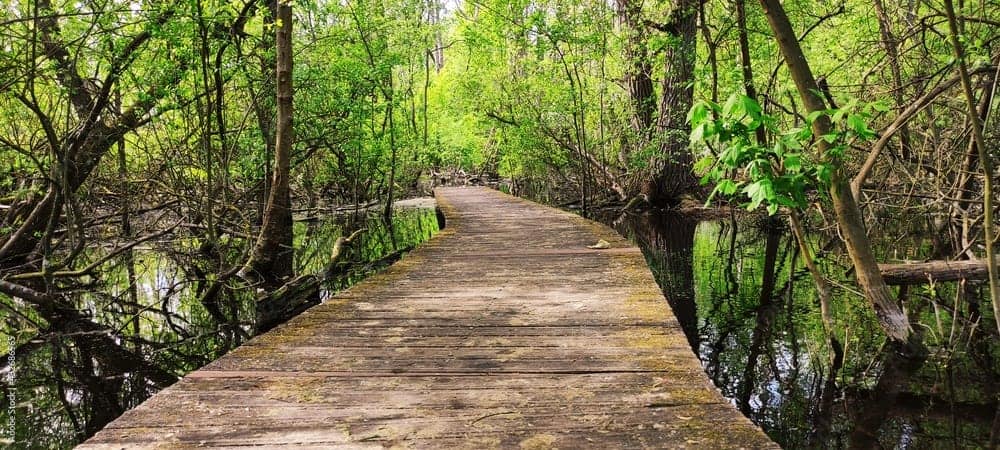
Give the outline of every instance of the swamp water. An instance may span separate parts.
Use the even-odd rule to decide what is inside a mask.
[[[7,348],[12,338],[17,342],[13,373],[6,357],[0,365],[0,377],[4,383],[0,398],[0,448],[70,448],[177,378],[204,365],[251,338],[255,332],[255,290],[236,277],[224,283],[214,283],[219,264],[200,254],[198,247],[180,238],[176,240],[156,243],[124,255],[93,279],[84,280],[77,290],[71,293],[86,317],[105,326],[89,332],[54,329],[47,333],[14,329],[7,318],[11,310],[0,306],[0,347]],[[434,207],[396,208],[391,225],[387,225],[378,213],[349,214],[295,224],[296,273],[315,273],[325,269],[335,240],[361,228],[366,229],[340,257],[336,275],[321,288],[320,297],[325,297],[360,280],[396,260],[400,254],[431,237],[439,228]],[[238,263],[238,255],[232,255],[226,266]],[[4,296],[0,303],[12,302]],[[101,257],[96,251],[90,258]],[[14,430],[16,442],[10,441]]]
[[[988,302],[980,308],[972,301],[956,302],[956,283],[941,283],[935,286],[911,286],[904,294],[909,315],[916,317],[931,355],[919,370],[901,373],[883,368],[884,337],[863,299],[854,289],[846,259],[832,238],[813,236],[812,248],[826,248],[818,262],[834,284],[836,331],[846,348],[842,369],[831,378],[831,355],[823,327],[815,289],[790,232],[774,222],[744,224],[734,220],[697,222],[675,214],[664,213],[656,215],[622,216],[611,224],[641,247],[652,270],[708,376],[730,401],[784,448],[885,448],[908,449],[941,448],[993,448],[989,438],[1000,429],[997,404],[1000,375],[1000,343]],[[879,259],[921,259],[924,241],[918,236],[878,247]],[[984,298],[985,287],[972,287],[976,297]],[[957,321],[951,313],[958,304]]]

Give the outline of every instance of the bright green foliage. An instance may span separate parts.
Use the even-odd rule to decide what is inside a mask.
[[[741,94],[732,94],[723,106],[706,100],[694,104],[687,117],[693,129],[690,138],[693,146],[706,152],[694,169],[702,174],[702,184],[716,183],[708,202],[718,194],[728,198],[743,198],[747,210],[753,210],[763,206],[772,216],[782,207],[805,209],[808,203],[807,193],[816,190],[823,192],[829,185],[831,171],[841,164],[846,148],[874,138],[876,134],[867,126],[869,112],[852,112],[856,107],[856,102],[851,102],[843,108],[814,113],[806,117],[806,126],[779,131],[776,118],[765,113],[755,100]],[[820,137],[830,144],[829,151],[819,159],[810,156],[813,138],[811,123],[822,116],[827,116],[836,126],[836,132]],[[755,131],[762,127],[776,139],[773,145],[763,145],[756,140]],[[870,105],[864,109],[885,109],[880,105]]]

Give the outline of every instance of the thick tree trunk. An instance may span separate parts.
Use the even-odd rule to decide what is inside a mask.
[[[858,206],[851,192],[848,181],[838,161],[834,161],[835,170],[831,177],[830,191],[839,226],[847,249],[855,269],[858,282],[875,313],[881,326],[890,339],[898,343],[903,343],[908,351],[913,351],[918,359],[925,350],[914,333],[904,312],[894,300],[888,287],[881,275],[871,247]],[[761,0],[764,11],[807,112],[822,111],[826,108],[815,79],[802,51],[786,14],[779,0]],[[822,136],[832,132],[832,124],[827,116],[821,115],[813,123],[814,136]],[[828,159],[829,144],[824,139],[817,139],[817,150],[822,158]]]
[[[263,142],[264,151],[262,161],[263,175],[261,184],[262,188],[256,195],[258,199],[257,218],[257,224],[262,224],[264,213],[266,206],[273,176],[272,170],[275,142],[274,125],[275,96],[275,74],[276,62],[268,50],[274,46],[274,38],[265,34],[258,45],[258,49],[261,55],[259,62],[261,78],[259,90],[255,90],[252,83],[248,84],[247,88],[253,100],[252,104]],[[265,7],[263,18],[265,28],[273,26],[277,13],[277,0],[261,0]]]
[[[277,115],[274,166],[272,183],[260,233],[252,255],[240,272],[241,277],[260,280],[268,287],[276,287],[293,274],[292,222],[289,185],[291,148],[293,143],[292,66],[292,7],[290,1],[279,0],[277,5],[276,38],[276,55],[277,79],[276,86],[278,111]]]
[[[677,0],[670,22],[665,27],[675,41],[666,49],[664,74],[661,85],[661,93],[658,117],[656,125],[658,145],[662,159],[651,181],[643,190],[653,204],[675,204],[681,195],[690,191],[698,184],[692,170],[692,157],[688,149],[689,128],[686,122],[686,116],[693,103],[693,88],[698,8],[698,0]]]
[[[624,44],[625,69],[624,80],[628,88],[629,96],[632,107],[632,127],[642,137],[648,139],[656,107],[652,77],[652,66],[648,55],[646,29],[642,21],[641,8],[643,2],[635,0],[619,0],[617,4],[619,21],[622,33],[626,36]]]

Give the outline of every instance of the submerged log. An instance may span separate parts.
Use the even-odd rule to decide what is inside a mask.
[[[320,303],[320,287],[323,282],[331,278],[335,273],[334,269],[339,261],[345,248],[351,244],[356,237],[367,229],[362,228],[354,232],[348,237],[338,237],[332,249],[327,269],[320,273],[301,275],[289,281],[276,290],[260,294],[256,300],[256,325],[258,334],[263,333],[295,316],[309,308]]]
[[[879,264],[880,271],[887,284],[894,285],[912,285],[927,284],[932,280],[936,282],[966,280],[986,280],[988,275],[986,262],[981,260],[970,260],[952,261],[936,260],[927,262],[904,264]]]
[[[298,276],[272,292],[260,295],[256,301],[256,322],[257,334],[265,332],[307,309],[320,303],[319,289],[323,278],[312,274]]]

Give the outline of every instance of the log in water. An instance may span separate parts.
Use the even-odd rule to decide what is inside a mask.
[[[988,274],[986,262],[982,260],[973,260],[953,261],[936,260],[927,262],[903,264],[880,264],[879,267],[883,277],[889,285],[913,285],[926,284],[932,281],[939,282],[964,280],[985,280]]]

